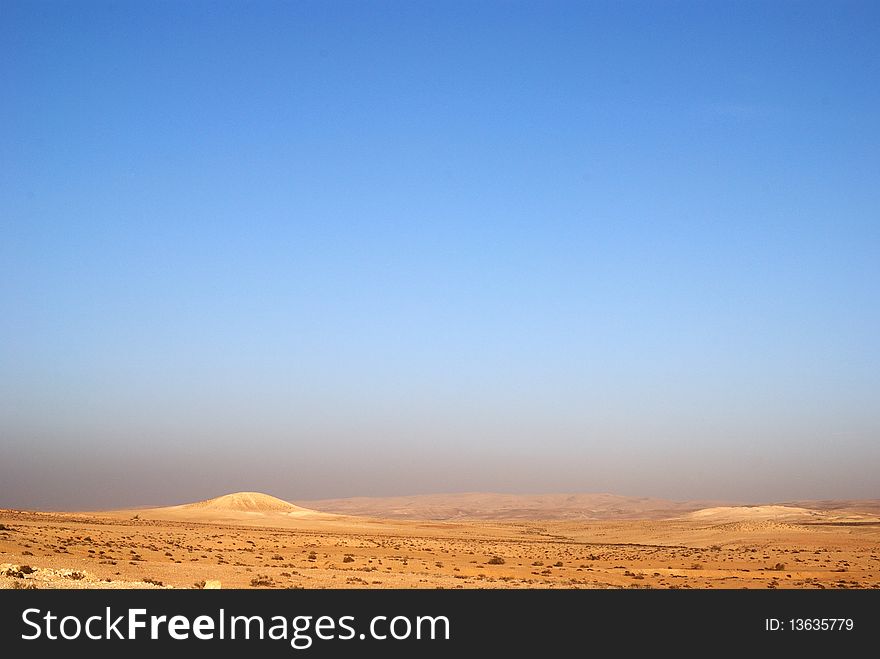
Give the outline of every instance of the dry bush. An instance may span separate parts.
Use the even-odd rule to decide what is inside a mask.
[[[260,586],[270,587],[275,585],[275,582],[273,578],[267,575],[260,575],[258,574],[256,578],[251,579],[250,584],[253,587],[262,587]]]

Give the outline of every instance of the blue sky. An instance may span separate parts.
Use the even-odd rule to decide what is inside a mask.
[[[293,499],[469,490],[578,491],[751,501],[831,497],[877,497],[880,458],[880,8],[872,2],[399,2],[111,3],[6,2],[0,10],[0,436],[0,505],[61,508],[172,502],[251,488]]]

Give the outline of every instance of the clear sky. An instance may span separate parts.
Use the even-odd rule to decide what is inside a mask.
[[[259,490],[290,499],[461,491],[586,492],[749,501],[880,496],[880,8],[877,2],[15,2],[4,0],[0,13],[0,506],[61,509],[183,502],[238,490]]]

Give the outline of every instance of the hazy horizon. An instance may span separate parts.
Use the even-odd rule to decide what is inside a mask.
[[[182,503],[248,489],[294,500],[449,492],[607,492],[629,496],[757,502],[880,497],[880,41],[880,5],[868,2],[592,2],[268,2],[4,3],[0,20],[0,231],[0,508],[91,509]]]

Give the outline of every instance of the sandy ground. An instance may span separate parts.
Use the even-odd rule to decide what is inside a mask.
[[[266,501],[267,510],[249,500],[243,507],[199,504],[160,509],[106,513],[47,513],[0,510],[0,588],[195,588],[214,581],[228,588],[880,588],[880,519],[872,514],[849,511],[818,511],[792,507],[711,508],[665,520],[543,521],[478,521],[446,522],[371,519],[314,513],[298,507],[287,509]]]

